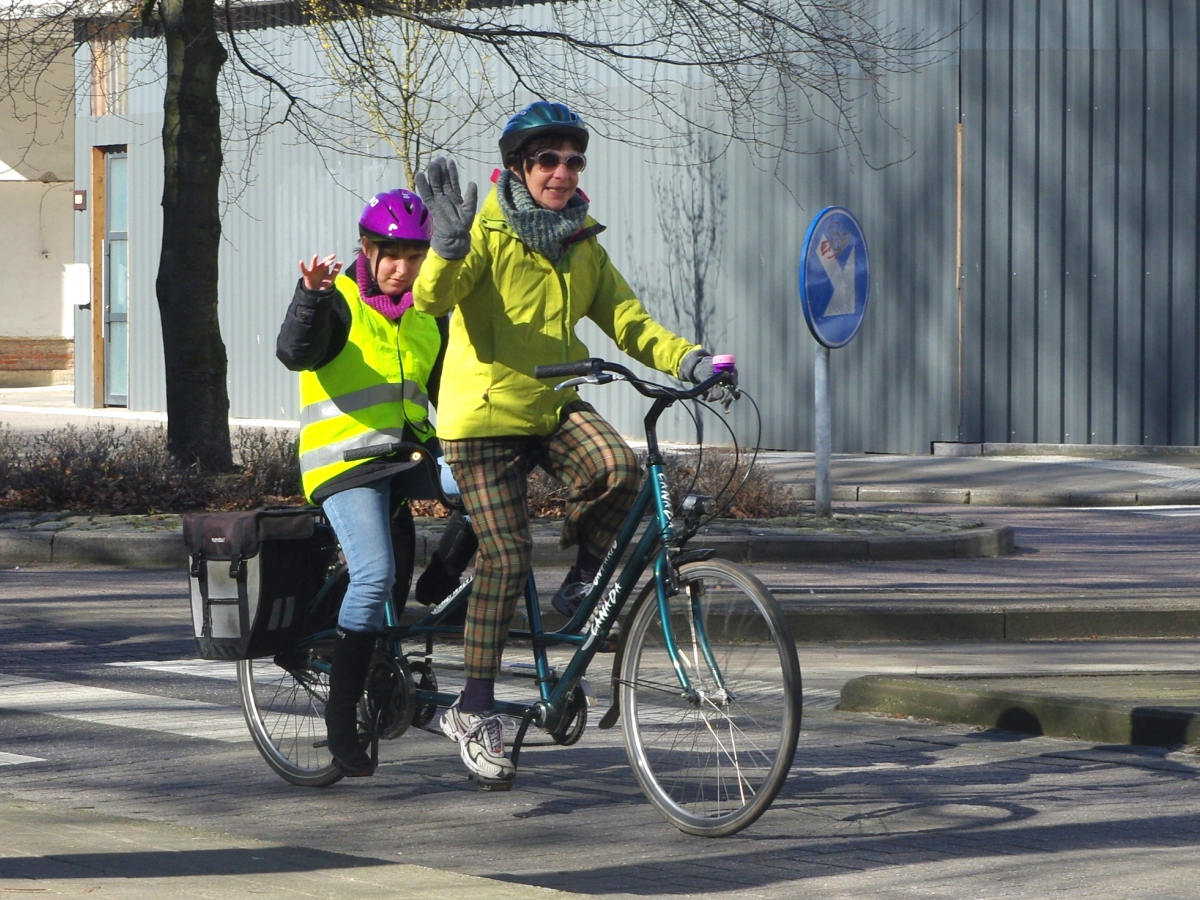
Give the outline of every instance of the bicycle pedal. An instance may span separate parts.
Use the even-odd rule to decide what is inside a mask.
[[[474,773],[469,773],[469,780],[475,783],[479,791],[496,792],[510,791],[515,780],[516,779],[498,780],[478,778]]]

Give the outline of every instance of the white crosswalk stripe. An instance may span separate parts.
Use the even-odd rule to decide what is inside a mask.
[[[152,661],[109,662],[108,667],[133,668],[164,673],[196,677],[212,678],[236,682],[236,665],[235,661],[209,660],[191,658],[178,660]]]
[[[29,678],[0,675],[0,709],[41,714],[101,725],[138,729],[227,742],[241,742],[251,740],[240,710],[204,702]]]
[[[42,758],[0,751],[0,766],[16,765],[46,761]]]
[[[840,691],[834,690],[810,688],[805,687],[802,692],[803,705],[807,709],[835,709],[840,701]]]

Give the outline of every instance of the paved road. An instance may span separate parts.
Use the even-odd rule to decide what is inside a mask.
[[[293,788],[272,775],[245,737],[228,667],[190,662],[189,625],[179,573],[34,569],[0,571],[0,791],[27,800],[175,824],[364,859],[364,864],[401,862],[605,897],[712,896],[790,898],[1194,897],[1200,864],[1193,849],[1200,835],[1200,758],[1184,753],[1144,752],[837,713],[832,709],[842,682],[859,674],[893,671],[1086,671],[1117,666],[1195,668],[1200,641],[1170,641],[1052,644],[802,645],[808,701],[805,724],[792,777],[773,809],[752,829],[729,840],[705,841],[684,836],[659,820],[635,786],[616,733],[592,730],[576,748],[531,747],[523,757],[519,787],[508,795],[479,794],[468,785],[449,741],[417,731],[386,747],[378,776],[317,791]],[[875,580],[886,567],[859,565],[833,578]],[[764,566],[759,573],[776,584],[797,577],[794,571]],[[965,584],[987,576],[974,569],[959,575]],[[943,577],[932,571],[908,573],[913,580]],[[832,571],[820,567],[807,577],[829,579]]]

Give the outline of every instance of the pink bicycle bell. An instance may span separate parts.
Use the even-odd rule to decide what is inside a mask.
[[[736,369],[736,356],[732,354],[721,354],[713,356],[712,360],[714,373],[722,373],[727,371]]]

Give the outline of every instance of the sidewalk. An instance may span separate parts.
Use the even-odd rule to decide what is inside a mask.
[[[0,795],[0,831],[5,835],[0,855],[0,897],[29,894],[82,895],[91,893],[121,900],[159,900],[171,897],[197,897],[224,900],[254,895],[329,898],[333,900],[398,900],[415,897],[444,900],[475,896],[499,900],[550,900],[579,896],[554,890],[443,871],[376,858],[356,856],[250,840],[152,821],[127,819],[80,809],[39,804]]]
[[[1125,459],[1021,454],[1030,445],[1016,445],[1012,456],[991,455],[970,457],[838,454],[831,460],[832,496],[834,502],[963,504],[1004,507],[1044,506],[1069,507],[1200,504],[1200,454],[1150,455],[1129,447]],[[760,458],[778,482],[789,485],[800,499],[811,499],[815,468],[812,454],[780,451],[763,453]],[[1096,448],[1097,453],[1111,454],[1114,448]],[[1085,448],[1074,448],[1072,453],[1085,452]]]

